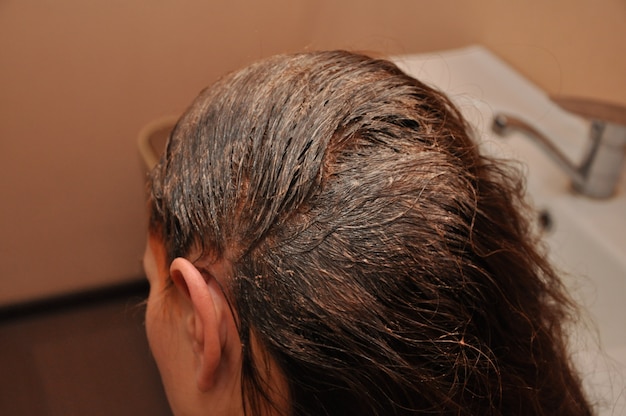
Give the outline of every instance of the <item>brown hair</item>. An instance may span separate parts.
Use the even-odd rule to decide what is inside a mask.
[[[409,414],[500,415],[589,415],[590,409],[566,350],[564,324],[574,309],[560,281],[531,236],[521,201],[522,187],[505,166],[480,155],[460,114],[444,95],[410,77],[389,62],[347,52],[337,51],[273,57],[227,76],[201,93],[173,130],[165,155],[151,176],[152,231],[161,235],[170,260],[200,246],[205,257],[227,259],[233,266],[233,277],[223,284],[236,313],[243,349],[242,386],[249,412],[256,414],[271,405],[271,380],[263,379],[264,353],[275,361],[287,380],[292,415],[400,415]],[[260,345],[253,352],[251,337]]]

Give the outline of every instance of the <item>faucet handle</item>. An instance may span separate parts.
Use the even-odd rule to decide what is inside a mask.
[[[550,99],[565,110],[584,117],[588,119],[607,122],[624,126],[626,126],[626,106],[593,99],[567,96],[556,96],[550,96]]]
[[[573,181],[574,187],[583,194],[597,198],[608,198],[614,194],[622,173],[622,168],[626,159],[626,106],[622,106],[597,100],[583,98],[555,96],[550,99],[567,111],[587,118],[591,120],[590,140],[588,149],[577,171],[580,175],[573,175]]]

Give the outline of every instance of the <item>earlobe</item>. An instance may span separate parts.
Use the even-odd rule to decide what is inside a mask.
[[[189,261],[183,258],[177,258],[171,263],[170,270],[171,277],[177,288],[190,304],[191,323],[188,328],[190,342],[193,342],[192,348],[196,357],[194,361],[198,388],[202,391],[207,391],[214,385],[218,376],[218,369],[222,358],[222,348],[225,336],[222,332],[224,315],[220,299],[217,299],[210,286],[212,282],[207,282],[203,274]]]

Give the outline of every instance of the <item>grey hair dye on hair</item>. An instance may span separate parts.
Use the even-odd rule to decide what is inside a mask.
[[[568,358],[563,325],[574,309],[557,276],[537,248],[521,211],[522,186],[503,166],[479,155],[461,116],[445,96],[405,74],[389,62],[347,52],[337,51],[273,57],[226,76],[200,94],[175,127],[164,156],[151,175],[151,230],[162,237],[170,260],[199,247],[207,259],[227,259],[233,266],[233,275],[223,284],[236,314],[243,347],[242,382],[248,414],[272,409],[272,381],[261,376],[268,357],[275,361],[288,382],[291,415],[589,415],[590,411],[577,376]]]

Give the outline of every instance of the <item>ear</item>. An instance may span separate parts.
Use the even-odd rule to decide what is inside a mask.
[[[223,309],[227,306],[222,292],[213,277],[206,278],[191,262],[183,258],[177,258],[170,264],[170,275],[176,287],[190,303],[191,309],[188,316],[187,329],[193,345],[193,351],[196,357],[196,380],[198,388],[204,392],[208,391],[216,382],[219,375],[219,367],[223,358],[222,353],[227,338],[225,321],[230,315],[230,310],[226,311]]]

